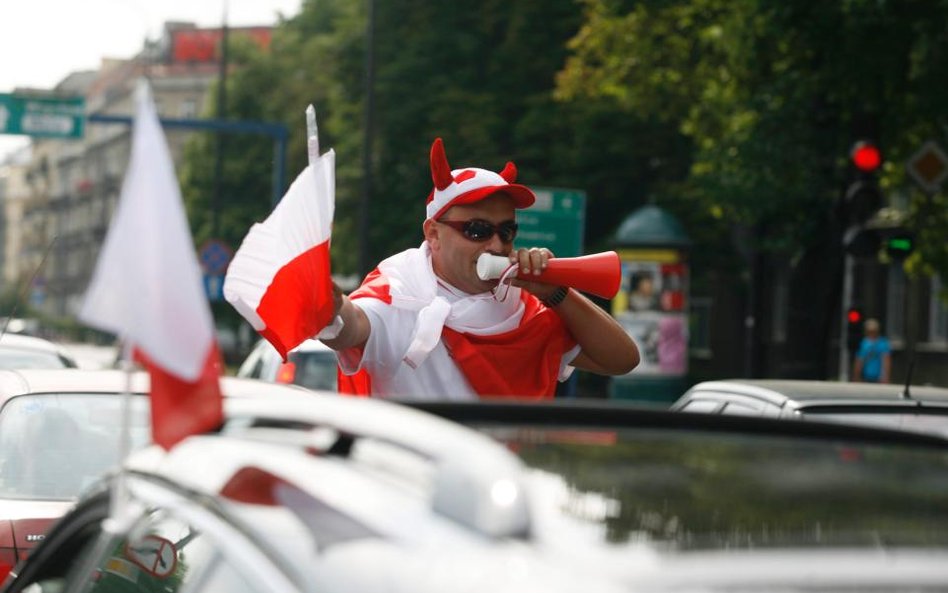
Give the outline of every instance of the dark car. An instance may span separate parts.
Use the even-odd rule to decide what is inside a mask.
[[[413,403],[415,410],[392,402],[324,395],[297,398],[269,397],[226,401],[227,422],[219,432],[187,438],[167,452],[152,446],[137,453],[125,464],[124,482],[101,482],[54,529],[7,583],[5,593],[25,591],[351,592],[660,592],[945,591],[948,579],[948,440],[929,435],[840,424],[678,413],[581,402],[522,403]]]
[[[671,405],[671,410],[800,419],[811,419],[875,425],[906,430],[929,432],[948,436],[948,389],[940,387],[822,381],[737,379],[724,381],[709,381],[696,384]]]

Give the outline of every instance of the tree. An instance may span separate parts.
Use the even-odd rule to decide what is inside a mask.
[[[942,109],[948,90],[936,80],[948,60],[948,38],[939,24],[948,14],[948,5],[930,2],[886,3],[864,0],[830,3],[776,3],[757,0],[715,0],[623,2],[615,0],[585,0],[585,24],[570,43],[572,53],[558,79],[558,96],[568,99],[608,99],[632,112],[645,113],[674,124],[693,144],[693,163],[682,190],[706,216],[744,225],[767,227],[762,249],[792,254],[821,243],[839,191],[847,147],[858,132],[869,130],[882,144],[889,160],[882,183],[890,190],[905,182],[900,163],[945,120]],[[941,241],[923,246],[924,257],[945,274],[948,249]],[[946,220],[916,219],[923,227],[935,221],[942,234]]]

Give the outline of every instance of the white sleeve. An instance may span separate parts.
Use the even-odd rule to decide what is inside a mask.
[[[362,351],[353,348],[338,352],[339,365],[343,373],[350,375],[364,369],[374,377],[387,376],[395,373],[408,344],[412,331],[414,317],[411,313],[399,310],[377,299],[370,298],[352,300],[353,305],[357,306],[365,313],[370,325],[369,336]]]

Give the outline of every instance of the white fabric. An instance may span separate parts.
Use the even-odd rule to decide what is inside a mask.
[[[353,374],[364,368],[372,377],[373,395],[384,397],[397,396],[403,398],[469,400],[478,398],[441,341],[441,333],[444,326],[460,332],[478,335],[492,335],[508,332],[519,326],[525,308],[521,300],[520,287],[511,287],[501,302],[491,293],[471,295],[438,281],[431,266],[430,251],[426,243],[419,248],[407,250],[385,260],[377,267],[389,280],[392,305],[373,298],[357,298],[352,303],[365,311],[370,323],[370,335],[360,359],[355,349],[337,353],[343,373]],[[580,351],[578,346],[563,355],[559,380],[568,378],[573,369],[568,365]]]
[[[335,200],[335,155],[332,149],[305,168],[294,181],[283,198],[264,222],[254,224],[241,244],[228,268],[223,287],[224,296],[245,319],[259,332],[267,326],[256,311],[277,273],[292,260],[313,248],[330,240]]]
[[[454,181],[443,190],[434,189],[432,200],[426,205],[426,214],[428,218],[432,218],[444,207],[460,195],[477,189],[509,185],[507,181],[497,173],[483,169],[470,167],[470,168],[452,170],[451,175],[455,178],[464,171],[473,171],[475,175],[460,182]]]
[[[524,305],[520,298],[520,288],[512,287],[507,290],[503,300],[497,300],[492,292],[471,295],[455,290],[448,297],[438,291],[444,292],[444,285],[440,283],[432,268],[430,249],[424,242],[420,248],[407,250],[388,258],[379,264],[378,269],[389,281],[393,307],[418,312],[417,319],[409,346],[402,356],[410,366],[417,367],[440,340],[442,329],[445,325],[458,332],[480,335],[492,335],[511,331],[520,325],[524,311]]]
[[[115,333],[142,351],[156,364],[171,374],[192,382],[198,379],[215,338],[212,320],[173,164],[147,82],[142,79],[136,90],[136,105],[130,162],[123,184],[120,199],[78,317],[90,326]]]

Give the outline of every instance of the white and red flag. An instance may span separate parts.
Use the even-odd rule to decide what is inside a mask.
[[[222,401],[219,384],[220,360],[211,313],[207,301],[174,167],[147,82],[142,80],[136,89],[131,155],[120,198],[78,318],[91,326],[115,333],[133,348],[134,357],[145,365],[151,377],[152,440],[167,449],[186,436],[218,427],[222,421]]]
[[[272,344],[286,361],[288,352],[323,329],[333,317],[334,306],[332,282],[330,272],[330,242],[335,200],[335,153],[331,150],[321,156],[310,154],[310,163],[294,181],[280,202],[264,222],[253,225],[229,265],[223,288],[224,296],[252,327]]]

